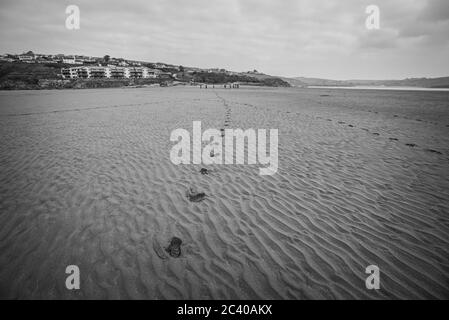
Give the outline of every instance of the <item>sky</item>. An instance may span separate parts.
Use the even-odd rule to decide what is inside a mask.
[[[401,79],[409,77],[432,77],[449,76],[449,0],[218,0],[40,0],[0,0],[0,53],[21,53],[30,50],[36,53],[55,54],[59,53],[98,56],[107,55],[135,60],[207,68],[219,67],[234,71],[256,70],[272,75],[292,77],[312,77],[332,79]],[[66,8],[70,5],[77,5],[80,10],[80,30],[70,30],[66,28]],[[368,5],[378,5],[380,12],[380,29],[368,30],[365,25],[368,15],[365,11]]]

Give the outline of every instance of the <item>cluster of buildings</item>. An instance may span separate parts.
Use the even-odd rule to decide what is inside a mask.
[[[145,67],[121,67],[113,65],[107,66],[84,66],[65,68],[62,69],[61,72],[63,79],[73,79],[104,78],[119,79],[126,78],[130,79],[143,78],[170,78],[173,74],[166,72],[164,72],[158,69],[152,69]]]
[[[128,60],[121,58],[115,58],[107,56],[104,57],[94,57],[79,55],[71,55],[57,54],[53,55],[45,54],[38,54],[28,51],[27,53],[17,54],[4,54],[0,55],[0,62],[11,62],[34,63],[56,63],[74,65],[99,65],[105,63],[105,58],[107,57],[107,64],[122,67],[141,67],[144,63],[137,61]],[[176,68],[179,72],[179,67],[162,63],[152,63],[152,67],[159,69]]]
[[[144,63],[137,61],[126,60],[121,58],[113,58],[108,56],[102,57],[94,57],[78,55],[70,55],[58,54],[54,55],[42,54],[37,54],[30,51],[20,54],[6,54],[0,55],[0,62],[8,62],[12,63],[16,62],[23,63],[62,64],[70,66],[61,69],[61,75],[63,79],[94,78],[169,78],[171,77],[176,79],[187,76],[191,76],[197,72],[236,74],[237,73],[217,68],[204,69],[191,67],[185,67],[163,64],[165,63]]]
[[[85,65],[98,65],[104,62],[104,57],[94,57],[78,55],[71,55],[57,54],[53,55],[43,54],[37,54],[30,51],[29,52],[20,54],[6,54],[0,55],[0,62],[17,62],[34,64],[35,63],[50,64],[54,64]],[[142,63],[137,61],[131,61],[120,58],[108,58],[108,64],[125,67],[130,66],[142,66]],[[167,65],[163,64],[158,64],[162,67],[167,67]]]
[[[52,55],[42,54],[36,54],[30,51],[22,54],[8,54],[0,55],[0,62],[18,62],[34,64],[34,63],[51,64],[63,63],[68,64],[81,65],[90,63],[91,64],[97,63],[100,58],[89,57],[85,56],[74,56],[76,55],[69,56],[61,54]]]

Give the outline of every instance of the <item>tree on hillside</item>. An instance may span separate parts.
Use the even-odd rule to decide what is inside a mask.
[[[110,58],[110,56],[109,55],[105,55],[103,59],[104,62],[107,63],[109,62]]]

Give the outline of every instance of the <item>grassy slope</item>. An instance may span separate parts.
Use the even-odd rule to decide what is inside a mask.
[[[16,84],[20,84],[21,88],[26,85],[37,86],[40,80],[55,80],[60,79],[60,69],[64,67],[69,67],[69,65],[57,64],[38,64],[16,63],[0,63],[0,86],[8,82],[8,88],[14,88]],[[269,76],[259,77],[249,74],[229,75],[221,73],[215,73],[199,72],[188,78],[182,80],[187,81],[194,80],[198,82],[216,83],[241,82],[257,85],[274,86],[289,86],[289,84],[279,78]],[[106,86],[115,85],[110,81],[114,81],[120,84],[120,80],[114,80],[108,81],[106,79],[94,81],[96,86],[100,86],[99,82],[104,81]],[[174,71],[172,70],[164,70],[167,71]]]
[[[13,63],[9,63],[0,63],[0,83],[7,80],[14,81],[20,81],[31,84],[37,83],[39,79],[61,79],[58,76],[60,73],[61,68],[65,67],[68,65],[60,64],[41,64]]]

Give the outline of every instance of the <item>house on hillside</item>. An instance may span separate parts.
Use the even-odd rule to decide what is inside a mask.
[[[1,55],[0,58],[0,62],[12,62],[16,61],[15,59],[10,56],[11,55],[5,54],[7,55]]]
[[[62,62],[66,64],[81,65],[83,64],[83,60],[77,59],[77,58],[73,56],[71,57],[64,57],[62,60]]]
[[[30,52],[19,55],[18,58],[20,62],[31,63],[35,63],[35,55],[30,50]]]
[[[160,70],[156,69],[146,68],[146,74],[148,78],[156,78],[163,72]]]

